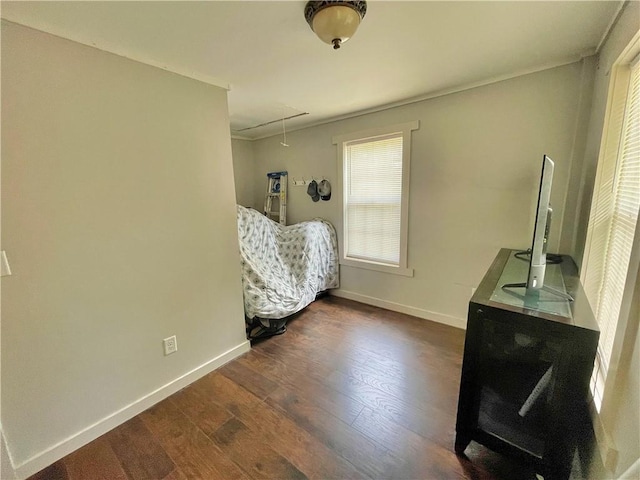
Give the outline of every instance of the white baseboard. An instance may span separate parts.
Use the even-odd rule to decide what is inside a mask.
[[[607,471],[613,473],[616,469],[618,457],[618,453],[613,440],[606,428],[593,402],[592,398],[589,405],[589,412],[591,416],[592,423],[598,451],[600,453],[602,464]]]
[[[13,480],[17,477],[15,471],[13,467],[13,463],[8,452],[2,428],[0,427],[0,479],[5,480]]]
[[[640,478],[640,456],[621,476],[619,480],[632,480]]]
[[[466,318],[460,318],[398,303],[393,302],[341,289],[330,290],[330,295],[348,299],[398,312],[403,313],[428,320],[462,329],[466,329]]]
[[[42,452],[38,453],[14,468],[18,478],[27,478],[62,458],[137,415],[176,392],[242,354],[250,350],[250,342],[247,340],[157,389],[138,399],[128,405]]]

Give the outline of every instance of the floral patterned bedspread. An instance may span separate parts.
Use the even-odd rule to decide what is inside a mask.
[[[255,210],[238,205],[237,214],[245,314],[250,319],[256,318],[275,319],[283,318],[299,311],[313,301],[319,292],[339,286],[339,274],[337,240],[335,229],[330,223],[321,219],[303,222],[289,226],[282,226]]]

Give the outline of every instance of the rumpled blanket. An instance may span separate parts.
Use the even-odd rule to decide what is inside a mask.
[[[282,226],[255,210],[237,205],[237,215],[245,314],[247,318],[281,319],[299,311],[312,302],[318,293],[339,286],[339,274],[337,240],[335,229],[330,223],[320,218],[288,226]]]

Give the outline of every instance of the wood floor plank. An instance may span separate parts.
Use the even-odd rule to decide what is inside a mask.
[[[128,477],[133,480],[147,480],[153,478],[163,478],[174,470],[175,466],[172,460],[144,424],[138,416],[108,432],[105,436],[119,460]]]
[[[301,362],[283,362],[272,357],[263,355],[256,351],[238,360],[251,368],[260,369],[281,386],[287,387],[303,395],[313,398],[315,403],[338,418],[349,424],[354,420],[365,405],[353,398],[331,389],[324,383],[324,378],[318,379],[311,377],[305,368],[298,368]],[[333,371],[325,371],[328,376]]]
[[[392,476],[396,478],[465,478],[465,473],[456,455],[452,452],[397,424],[384,415],[366,407],[352,425],[363,433],[381,443],[387,448],[403,459],[403,463],[397,466]]]
[[[322,334],[318,333],[318,338],[314,343],[322,345],[322,349],[332,353],[339,360],[331,359],[333,369],[339,369],[348,374],[353,373],[348,369],[355,368],[373,370],[376,377],[386,374],[389,379],[393,379],[395,386],[407,391],[406,399],[412,399],[419,405],[425,401],[447,409],[451,404],[451,397],[458,394],[461,351],[457,353],[454,359],[445,358],[437,349],[412,346],[408,346],[406,340],[392,347],[388,344],[384,348],[367,339],[367,331],[359,332],[343,350],[336,350],[332,344],[322,344],[328,339],[340,336],[341,332],[328,333],[333,327],[324,323],[317,323],[316,328],[321,329]],[[304,334],[299,333],[298,344],[312,340]],[[290,353],[302,355],[298,347]],[[316,351],[308,352],[316,359]],[[283,352],[275,352],[274,355],[283,355]],[[417,396],[427,396],[426,400]]]
[[[375,374],[367,375],[368,383],[342,372],[350,372],[352,368],[348,358],[343,358],[344,365],[338,365],[338,370],[328,370],[322,366],[316,367],[325,373],[322,382],[325,388],[316,390],[323,393],[337,391],[341,395],[331,394],[332,398],[341,398],[341,406],[358,406],[365,403],[374,408],[379,408],[401,424],[413,429],[417,432],[438,441],[444,446],[450,446],[453,442],[455,418],[457,402],[441,393],[438,402],[424,401],[426,397],[436,397],[434,392],[419,392],[417,397],[410,388],[396,389],[390,394],[391,385],[383,385]],[[305,355],[294,349],[275,353],[270,350],[265,351],[267,355],[282,359],[288,365],[292,365],[294,369],[303,364],[314,365],[313,359],[304,359]],[[289,385],[298,389],[304,388],[306,380],[302,379],[298,385]],[[457,388],[448,388],[449,394],[457,399]],[[341,415],[340,418],[350,423],[355,417]],[[339,409],[325,408],[329,411],[343,412],[344,408]],[[454,379],[459,378],[459,372],[453,370]],[[434,391],[443,387],[433,384]],[[350,398],[357,403],[353,404],[343,397]],[[457,386],[457,379],[453,383]]]
[[[235,462],[250,474],[252,478],[263,479],[306,479],[307,477],[286,459],[275,452],[265,440],[247,427],[238,419],[232,418],[210,436],[216,444],[220,448]]]
[[[199,391],[204,397],[213,401],[235,415],[242,407],[250,408],[262,402],[262,400],[247,390],[217,371],[214,371],[203,377],[190,386]]]
[[[312,338],[301,333],[297,333],[295,329],[291,328],[291,334],[285,341],[284,336],[272,339],[268,342],[263,342],[255,346],[256,350],[261,353],[281,360],[292,357],[300,357],[304,360],[296,363],[296,366],[301,373],[306,373],[308,376],[320,379],[329,374],[335,367],[334,363],[340,361],[341,348],[338,341],[332,342],[326,342],[316,341]]]
[[[407,372],[420,372],[435,381],[440,381],[449,386],[451,379],[455,380],[457,376],[450,374],[459,372],[461,368],[461,353],[451,358],[447,358],[434,348],[422,346],[418,347],[397,346],[396,348],[385,348],[378,346],[373,342],[363,342],[359,341],[351,344],[349,349],[345,352],[345,356],[363,365],[375,364],[395,375],[402,375],[406,376]]]
[[[174,404],[198,426],[203,431],[205,435],[208,435],[216,430],[227,421],[232,418],[232,414],[224,407],[214,401],[211,397],[202,392],[202,390],[191,385],[178,392],[171,397]]]
[[[457,396],[458,388],[443,388],[442,381],[434,382],[424,377],[418,372],[406,372],[402,374],[394,375],[381,368],[376,368],[376,364],[372,363],[367,365],[363,364],[347,364],[339,370],[348,377],[369,385],[395,397],[412,406],[422,409],[426,406],[432,407],[453,415],[455,405],[452,405],[451,398]]]
[[[241,409],[238,418],[277,452],[287,459],[308,477],[320,479],[331,478],[348,478],[355,479],[367,477],[354,466],[338,454],[323,442],[287,416],[268,404],[264,403],[252,409]]]
[[[218,372],[233,380],[237,384],[241,386],[262,400],[270,393],[278,387],[278,384],[264,375],[246,366],[239,360],[234,362],[230,362],[218,369]]]
[[[401,314],[380,310],[377,315],[367,318],[352,316],[351,321],[336,321],[334,317],[338,317],[337,310],[332,316],[328,316],[329,321],[322,323],[316,322],[305,334],[318,336],[323,339],[328,336],[342,338],[343,342],[347,342],[356,349],[367,350],[384,358],[399,358],[409,366],[424,369],[425,362],[436,368],[443,367],[448,370],[453,366],[460,368],[464,341],[464,331],[448,327],[444,331],[442,325]],[[394,321],[390,320],[394,315],[399,317]],[[411,356],[404,355],[409,351],[413,352]]]
[[[172,472],[163,479],[161,480],[189,480],[189,476],[188,478],[177,466]]]
[[[344,458],[365,474],[374,479],[386,478],[398,462],[398,458],[393,458],[389,451],[341,420],[317,405],[314,401],[284,387],[280,387],[267,398],[267,403],[273,406],[291,418],[298,425],[305,429],[338,455]]]
[[[209,439],[171,400],[167,399],[141,414],[142,420],[160,441],[162,446],[174,461],[181,472],[188,478],[210,478],[245,479],[250,478]]]
[[[455,413],[451,412],[446,412],[428,404],[424,404],[419,408],[402,399],[398,398],[353,377],[350,377],[337,370],[326,380],[332,387],[360,401],[372,410],[385,416],[393,422],[437,443],[446,448],[450,448],[453,444],[455,433]]]
[[[450,342],[434,339],[430,341],[418,340],[410,335],[393,335],[393,331],[386,325],[376,328],[369,325],[367,329],[361,327],[362,319],[353,325],[345,322],[318,322],[305,332],[299,332],[300,336],[309,338],[318,337],[317,343],[327,339],[340,338],[343,346],[347,347],[343,354],[350,354],[353,350],[366,352],[380,359],[399,359],[405,368],[409,366],[413,368],[422,369],[426,366],[431,366],[436,369],[441,368],[449,369],[461,367],[461,356],[463,349],[463,342],[458,348],[453,349]],[[413,354],[407,357],[408,352]]]
[[[67,472],[66,467],[63,460],[59,460],[61,461],[56,462],[35,474],[30,477],[29,476],[29,480],[69,480]]]
[[[105,436],[103,436],[67,456],[64,461],[70,480],[127,480],[127,476],[114,451]]]

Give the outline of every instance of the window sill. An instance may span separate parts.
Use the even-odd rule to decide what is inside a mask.
[[[361,261],[346,259],[340,259],[340,265],[387,273],[408,277],[414,277],[414,270],[409,268],[398,267],[359,260]]]

